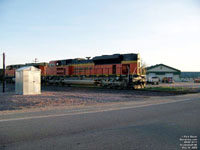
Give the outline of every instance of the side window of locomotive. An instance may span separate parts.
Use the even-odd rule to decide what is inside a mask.
[[[12,68],[13,67],[9,66],[8,65],[7,70],[11,70]]]
[[[47,65],[50,67],[54,67],[56,65],[52,64]]]
[[[130,66],[131,65],[122,65],[122,74],[128,74]]]
[[[56,66],[61,66],[62,65],[61,61],[57,61],[56,64]]]

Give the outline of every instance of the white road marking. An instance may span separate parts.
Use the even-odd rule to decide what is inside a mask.
[[[95,110],[84,112],[78,112],[70,113],[70,112],[62,114],[48,115],[36,116],[28,117],[16,118],[4,119],[0,120],[0,122],[16,121],[23,120],[37,119],[44,118],[56,117],[67,116],[75,115],[84,114],[96,113],[100,112],[104,112],[118,110],[128,109],[135,108],[146,107],[150,106],[161,105],[166,104],[179,102],[191,100],[192,99],[184,99],[182,100],[170,101],[166,102],[162,102],[154,104],[145,104],[137,106],[130,106],[115,108],[109,108],[101,110]]]

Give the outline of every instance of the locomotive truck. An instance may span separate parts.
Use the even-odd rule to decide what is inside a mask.
[[[15,70],[23,66],[31,65],[41,69],[41,75],[42,83],[68,85],[68,86],[76,84],[81,85],[90,85],[106,87],[113,88],[132,88],[136,89],[140,88],[144,88],[146,84],[145,76],[141,74],[140,59],[140,55],[132,53],[130,54],[121,54],[105,55],[93,57],[94,58],[87,57],[87,59],[81,58],[70,59],[58,60],[51,61],[48,63],[37,63],[21,65],[11,65],[6,67],[6,73],[7,79],[14,78],[15,76]]]

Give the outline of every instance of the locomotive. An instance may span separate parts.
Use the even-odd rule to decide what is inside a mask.
[[[15,71],[20,68],[26,66],[33,66],[41,70],[41,75],[42,77],[46,75],[46,68],[48,64],[49,63],[42,62],[44,63],[34,63],[18,64],[6,66],[5,75],[7,83],[8,82],[13,82],[15,78]]]
[[[106,87],[113,88],[132,88],[136,89],[145,87],[146,83],[145,76],[141,75],[140,58],[140,54],[129,53],[131,54],[119,54],[107,55],[97,56],[92,58],[88,57],[86,59],[82,58],[69,59],[59,60],[50,61],[49,63],[44,63],[24,64],[27,65],[31,65],[41,69],[41,75],[42,83],[68,85],[68,86],[76,84],[81,85],[90,85]],[[12,76],[14,77],[15,68],[16,69],[24,65],[10,65],[12,66],[7,66],[6,70],[6,74],[8,78]]]

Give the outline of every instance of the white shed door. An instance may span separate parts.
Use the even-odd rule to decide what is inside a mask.
[[[40,83],[41,85],[40,81],[41,79],[40,72],[39,71],[35,71],[34,74],[33,81],[34,87],[34,91],[36,94],[40,94],[41,88]]]

